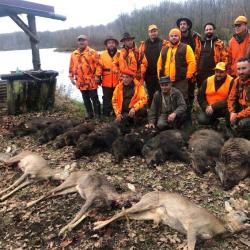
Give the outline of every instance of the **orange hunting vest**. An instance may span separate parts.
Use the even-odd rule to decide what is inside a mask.
[[[212,76],[207,78],[206,97],[208,104],[211,105],[217,102],[219,102],[227,99],[227,98],[229,94],[230,84],[233,79],[230,75],[227,75],[225,82],[223,83],[217,91],[215,91],[215,75]]]

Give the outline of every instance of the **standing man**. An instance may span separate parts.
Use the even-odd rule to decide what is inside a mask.
[[[99,63],[96,70],[96,82],[100,83],[102,84],[103,96],[103,114],[106,116],[110,116],[111,113],[113,109],[112,108],[112,100],[113,92],[115,88],[119,81],[119,75],[117,71],[115,71],[114,66],[114,59],[115,57],[119,58],[119,53],[120,53],[117,49],[117,48],[119,44],[118,40],[117,40],[111,36],[106,39],[105,38],[104,44],[106,48],[106,50],[105,51],[101,53]]]
[[[198,52],[197,50],[197,83],[197,87],[200,88],[203,81],[214,74],[214,69],[217,63],[222,62],[223,62],[227,65],[227,51],[222,40],[218,39],[218,38],[215,34],[215,30],[216,28],[214,24],[210,22],[209,22],[204,25],[204,37],[201,42],[201,50]]]
[[[218,117],[224,117],[226,121],[226,128],[230,129],[229,114],[227,106],[227,100],[230,92],[233,85],[234,80],[231,76],[227,74],[226,68],[226,64],[224,62],[220,62],[216,64],[215,70],[215,74],[209,77],[203,82],[198,94],[198,101],[202,111],[198,116],[198,123],[201,125],[209,125],[216,126],[218,122]]]
[[[173,83],[173,87],[178,88],[182,93],[186,102],[187,106],[189,106],[188,89],[188,82],[193,76],[196,70],[195,57],[192,48],[188,45],[184,43],[180,42],[181,38],[181,33],[179,29],[174,28],[170,30],[169,35],[169,41],[166,45],[161,51],[158,61],[157,66],[158,77],[168,76]],[[189,126],[191,122],[191,112],[187,112],[187,121]]]
[[[181,32],[181,42],[186,44],[190,46],[192,49],[194,53],[196,61],[197,62],[199,52],[201,48],[201,37],[197,32],[193,31],[192,30],[192,23],[190,19],[186,17],[181,17],[176,22],[177,26],[177,28],[178,26]],[[194,92],[195,90],[196,78],[194,74],[193,76],[188,82],[188,99],[189,101],[187,109],[188,116],[191,117],[192,107],[193,109],[194,96]]]
[[[132,37],[128,32],[124,33],[123,38],[119,41],[123,43],[123,47],[120,52],[120,56],[115,58],[114,63],[116,66],[118,71],[130,70],[130,71],[134,72],[136,79],[143,83],[146,70],[147,66],[147,61],[144,54],[141,56],[138,48],[136,48],[134,40],[135,37]]]
[[[157,69],[157,61],[159,57],[161,49],[166,43],[166,41],[159,38],[159,33],[158,29],[156,25],[153,24],[148,26],[148,33],[149,37],[146,41],[142,41],[140,46],[139,48],[140,54],[141,56],[145,55],[148,63],[145,75],[145,81],[148,95],[149,99],[148,103],[150,108],[154,93],[158,90],[160,89],[159,82],[158,84]]]
[[[88,115],[87,118],[91,120],[94,116],[98,118],[100,117],[100,103],[98,98],[97,89],[98,85],[95,80],[95,73],[99,58],[97,52],[88,46],[88,39],[86,35],[81,35],[77,37],[77,41],[78,49],[74,51],[71,56],[69,70],[69,77],[73,85],[76,85],[79,90],[81,91],[85,107]]]
[[[234,25],[235,33],[229,42],[228,51],[229,57],[229,61],[228,66],[229,74],[233,76],[234,77],[236,77],[237,73],[237,68],[236,64],[238,59],[241,57],[246,56],[250,57],[250,33],[248,30],[247,25],[248,19],[244,16],[239,16],[234,20]]]
[[[236,64],[237,68],[238,77],[235,81],[228,99],[228,107],[230,114],[230,120],[231,124],[237,125],[237,128],[240,135],[250,139],[250,57],[241,57]]]

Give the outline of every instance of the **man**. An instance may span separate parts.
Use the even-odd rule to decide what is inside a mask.
[[[226,120],[226,124],[227,128],[230,128],[229,115],[227,107],[227,99],[233,85],[234,80],[231,76],[227,74],[226,68],[226,64],[223,62],[219,62],[214,69],[216,74],[207,78],[203,83],[198,93],[198,101],[202,111],[198,116],[198,123],[201,125],[209,125],[216,126],[218,121],[218,117],[224,117]]]
[[[114,91],[112,101],[113,108],[115,113],[117,122],[121,122],[127,116],[133,120],[137,116],[141,116],[146,115],[146,110],[142,108],[144,108],[147,103],[147,95],[144,87],[135,77],[135,73],[130,70],[124,70],[120,72],[122,81],[117,85]]]
[[[236,64],[238,59],[241,57],[246,56],[250,56],[250,33],[248,30],[247,25],[248,19],[244,16],[239,16],[234,20],[234,25],[235,33],[229,42],[228,51],[229,58],[228,69],[228,73],[234,77],[236,77],[237,72],[237,68]]]
[[[123,47],[120,52],[120,56],[115,58],[114,63],[116,66],[118,71],[130,70],[130,71],[134,72],[136,79],[140,81],[143,83],[146,70],[147,66],[147,61],[145,57],[140,55],[138,48],[135,47],[134,38],[136,37],[132,37],[128,32],[124,33],[123,38],[119,41],[123,43]]]
[[[213,23],[209,22],[204,25],[204,35],[205,35],[201,42],[201,50],[197,52],[197,83],[197,87],[200,88],[203,81],[214,74],[214,69],[217,63],[222,62],[226,63],[227,65],[227,51],[222,40],[218,39],[219,38],[215,35],[215,31],[216,27]]]
[[[172,83],[169,77],[161,77],[159,81],[161,91],[157,91],[154,95],[153,99],[148,115],[148,121],[149,123],[145,126],[148,128],[155,128],[156,125],[159,130],[161,130],[172,128],[179,128],[185,119],[186,111],[186,104],[182,94],[178,89],[172,87]]]
[[[177,27],[180,29],[181,33],[181,42],[191,46],[192,49],[194,53],[196,61],[197,63],[199,51],[201,50],[201,37],[197,32],[193,31],[192,30],[192,23],[190,19],[186,17],[181,17],[176,21]],[[194,92],[195,90],[196,78],[194,74],[193,77],[189,79],[188,84],[188,103],[187,112],[190,114],[187,116],[191,117],[192,107],[193,109],[194,96]],[[191,120],[188,122],[191,123]]]
[[[77,39],[78,49],[74,51],[71,56],[69,70],[69,77],[71,80],[72,84],[77,86],[77,88],[81,91],[85,107],[88,115],[87,118],[92,119],[94,116],[98,118],[100,115],[100,103],[98,98],[97,89],[98,86],[95,80],[95,73],[99,58],[97,52],[88,46],[88,38],[84,35],[80,35]]]
[[[182,93],[186,102],[187,106],[189,106],[188,89],[188,81],[192,78],[194,73],[195,73],[196,69],[195,57],[192,48],[188,45],[180,42],[181,37],[181,33],[179,29],[174,28],[170,30],[169,35],[169,41],[166,45],[162,50],[159,57],[157,65],[158,77],[163,76],[168,76],[173,83],[173,86],[179,89]],[[189,126],[191,122],[191,108],[190,111],[187,115],[187,121]]]
[[[119,52],[117,49],[117,47],[119,43],[116,39],[110,36],[106,40],[105,38],[104,44],[106,48],[106,50],[105,51],[101,53],[99,63],[96,70],[96,82],[100,83],[102,84],[103,96],[103,114],[106,116],[110,116],[111,113],[113,109],[112,108],[112,100],[113,92],[115,88],[119,81],[119,76],[118,72],[115,71],[113,62],[115,57],[119,57]]]
[[[250,61],[249,57],[241,57],[237,63],[237,69],[238,77],[235,81],[228,99],[228,109],[230,113],[230,120],[231,124],[237,125],[238,130],[241,136],[248,137],[246,138],[250,139]]]
[[[158,29],[156,25],[153,24],[148,26],[148,34],[149,38],[145,41],[142,41],[140,46],[139,48],[140,54],[141,56],[145,55],[148,63],[145,75],[145,82],[147,90],[149,101],[148,103],[150,108],[154,93],[158,90],[160,89],[159,82],[158,84],[157,69],[157,61],[159,57],[161,49],[165,45],[166,41],[159,38],[159,33]]]

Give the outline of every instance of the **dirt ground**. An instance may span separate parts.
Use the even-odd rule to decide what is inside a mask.
[[[37,198],[57,184],[46,182],[40,182],[23,189],[6,201],[0,204],[0,249],[126,249],[130,250],[139,249],[183,249],[186,241],[184,236],[164,225],[154,228],[151,221],[129,221],[123,220],[114,222],[102,230],[93,231],[93,222],[107,218],[113,215],[116,211],[107,211],[97,203],[95,208],[86,219],[71,232],[64,236],[59,237],[58,233],[63,226],[73,218],[84,202],[78,194],[64,196],[44,201],[31,208],[26,209],[26,203]],[[124,160],[119,164],[114,164],[111,154],[103,153],[92,157],[84,157],[77,161],[79,169],[93,169],[106,176],[120,191],[127,189],[127,183],[133,184],[139,192],[144,193],[154,190],[161,190],[174,191],[184,195],[194,202],[210,210],[220,218],[224,212],[224,201],[231,197],[236,198],[241,197],[250,200],[250,178],[242,182],[232,190],[226,192],[222,190],[219,180],[213,173],[208,173],[202,177],[195,176],[189,166],[179,162],[168,162],[155,168],[148,168],[141,157],[132,157]],[[8,139],[5,135],[10,127],[19,122],[36,116],[71,117],[72,113],[59,111],[52,113],[33,113],[28,115],[12,116],[3,116],[0,125],[0,151],[4,152],[8,146],[15,145],[23,149],[30,150],[37,152],[50,162],[52,167],[62,167],[73,162],[72,158],[73,147],[68,147],[58,150],[53,150],[50,145],[38,145],[35,139],[29,136],[20,138]],[[197,243],[197,249],[249,249],[250,232],[244,232],[225,239],[218,239]],[[7,168],[0,164],[0,190],[11,184],[21,174],[14,168]]]

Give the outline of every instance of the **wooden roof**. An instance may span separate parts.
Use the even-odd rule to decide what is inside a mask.
[[[60,20],[62,20],[62,21],[66,20],[66,17],[61,15],[55,14],[53,6],[35,3],[27,1],[19,0],[0,0],[0,17],[8,16],[12,15],[25,14],[36,16]]]

